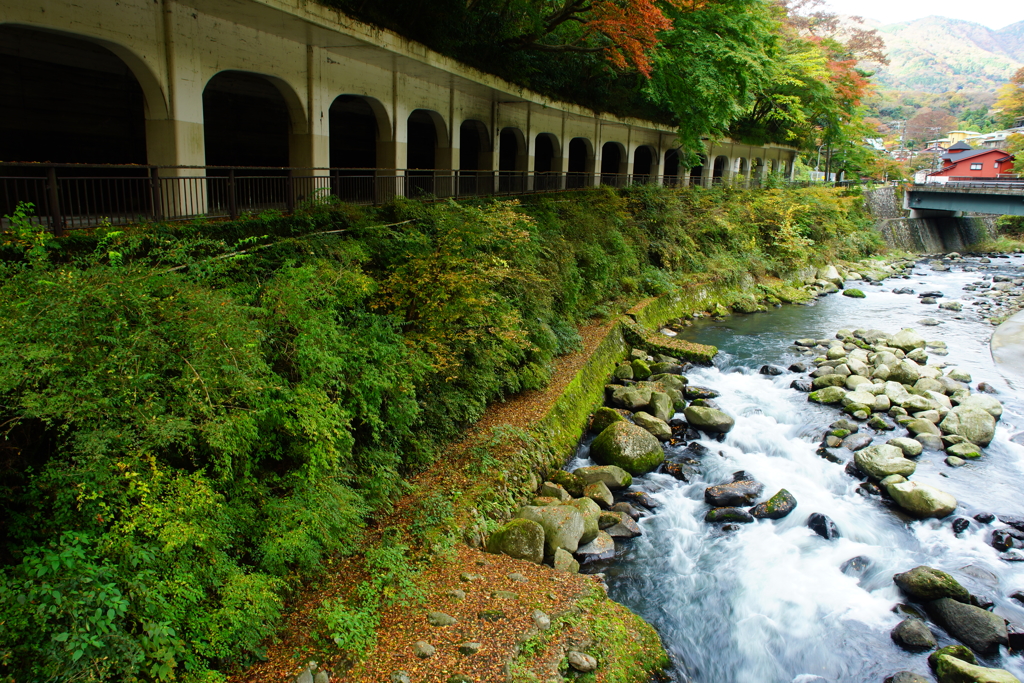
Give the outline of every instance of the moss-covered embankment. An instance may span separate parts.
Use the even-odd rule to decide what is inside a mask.
[[[423,204],[403,201],[377,209],[313,204],[288,217],[268,213],[239,221],[96,231],[58,240],[20,230],[0,244],[0,623],[0,675],[21,678],[77,677],[88,681],[174,675],[185,681],[270,680],[312,658],[349,677],[391,652],[413,657],[398,624],[424,623],[427,604],[454,587],[430,582],[453,557],[486,559],[465,543],[479,545],[572,449],[611,369],[628,344],[662,342],[655,323],[692,311],[748,310],[788,295],[781,279],[801,266],[863,256],[879,245],[856,197],[821,189],[754,192],[638,188],[621,192],[606,189],[505,202]],[[74,608],[96,598],[84,587],[98,579],[109,588],[104,610]],[[601,605],[599,613],[648,634],[622,607]],[[509,654],[522,633],[509,626],[489,648]],[[547,595],[506,586],[489,588],[518,593],[517,606]],[[609,680],[629,680],[643,670],[624,663]],[[549,568],[530,569],[531,586],[551,581]],[[621,661],[660,662],[631,651]]]

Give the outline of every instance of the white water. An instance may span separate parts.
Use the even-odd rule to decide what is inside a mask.
[[[942,327],[916,327],[927,339],[947,341],[951,355],[931,360],[957,365],[999,387],[1006,410],[983,460],[955,470],[944,465],[940,452],[922,454],[913,478],[951,492],[961,503],[954,516],[989,511],[998,514],[1024,514],[1024,448],[1010,441],[1024,423],[1023,399],[995,370],[983,344],[992,329],[971,319],[955,320],[953,314],[920,304],[917,297],[869,290],[864,301],[832,296],[812,308],[791,307],[771,313],[732,319],[728,325],[709,326],[691,337],[720,346],[719,366],[687,372],[691,383],[712,387],[722,393],[715,401],[737,421],[724,442],[701,440],[712,452],[701,460],[703,480],[688,485],[655,473],[637,481],[661,503],[657,513],[640,521],[645,535],[624,545],[615,563],[605,567],[612,596],[653,623],[676,662],[678,680],[705,683],[809,683],[813,681],[874,682],[903,669],[929,675],[925,654],[905,653],[890,640],[889,631],[903,618],[892,610],[902,599],[891,576],[923,563],[950,572],[974,593],[994,599],[997,613],[1024,626],[1024,606],[1007,596],[1024,588],[1024,563],[1005,563],[987,541],[993,527],[975,522],[958,537],[951,531],[950,519],[906,522],[878,502],[855,493],[858,482],[844,473],[844,467],[815,455],[826,425],[842,416],[839,411],[815,405],[787,385],[799,375],[761,376],[754,370],[766,361],[787,365],[798,358],[789,344],[796,337],[831,338],[839,327],[874,327],[894,332],[926,315],[943,319]],[[731,473],[742,468],[764,483],[766,497],[785,487],[799,501],[796,510],[782,521],[760,520],[729,533],[705,522],[704,488],[731,480]],[[953,273],[888,282],[884,289],[908,285],[920,291],[939,287],[953,299],[963,284],[981,279],[981,273]],[[827,542],[805,526],[812,512],[827,514],[841,530],[842,539]],[[1005,668],[1024,679],[1024,660],[1004,652],[982,663]],[[871,560],[867,571],[842,573],[841,565],[858,555]],[[954,642],[933,624],[940,645]],[[875,441],[905,433],[899,428]]]

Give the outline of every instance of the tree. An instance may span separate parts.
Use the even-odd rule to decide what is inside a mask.
[[[1005,151],[1010,154],[1015,155],[1018,157],[1015,161],[1015,165],[1018,175],[1024,170],[1024,134],[1020,133],[1016,133],[1008,136],[1006,140]]]
[[[906,123],[905,139],[908,147],[915,143],[922,144],[928,140],[939,138],[945,135],[947,131],[953,130],[957,122],[955,118],[946,111],[923,108],[912,118]]]
[[[1012,125],[1017,117],[1024,116],[1024,67],[1020,67],[1013,76],[999,91],[999,97],[996,102],[995,107],[1002,110],[1000,114],[1000,123],[1007,128]]]

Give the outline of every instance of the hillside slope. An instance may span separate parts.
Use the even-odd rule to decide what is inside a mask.
[[[996,31],[976,23],[933,16],[908,22],[884,24],[870,20],[864,21],[867,27],[876,28],[884,40],[891,63],[887,66],[876,66],[878,83],[886,88],[931,92],[945,92],[959,89],[993,91],[1008,80],[1015,70],[1024,65],[1024,22],[1019,22]]]

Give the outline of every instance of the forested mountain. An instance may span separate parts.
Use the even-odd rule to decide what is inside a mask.
[[[1024,21],[996,30],[971,22],[933,16],[907,22],[886,24],[866,19],[866,25],[876,29],[884,41],[890,65],[878,67],[876,80],[881,86],[897,90],[939,93],[963,89],[993,92],[1009,80],[1013,73],[1024,64]]]

